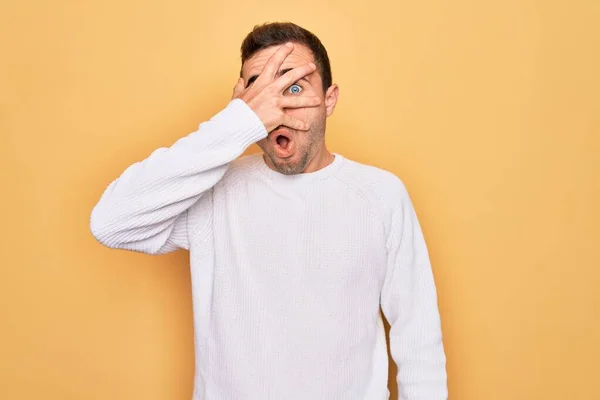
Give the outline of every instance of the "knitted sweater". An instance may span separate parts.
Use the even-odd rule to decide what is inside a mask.
[[[401,400],[439,400],[447,398],[445,359],[435,285],[424,238],[406,188],[393,173],[355,162],[335,153],[334,162],[316,172],[287,176],[270,169],[260,155],[240,156],[248,146],[268,135],[260,120],[242,100],[233,100],[213,118],[199,125],[199,129],[127,168],[122,174],[107,187],[91,214],[91,231],[96,239],[108,247],[159,255],[182,248],[190,251],[195,340],[194,400],[387,400],[388,354],[380,308],[391,325],[389,350],[399,369],[397,378]]]

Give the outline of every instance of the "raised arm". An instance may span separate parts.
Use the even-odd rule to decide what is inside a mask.
[[[96,239],[108,247],[138,251],[150,254],[160,254],[180,248],[188,248],[187,210],[220,180],[225,173],[229,163],[239,156],[251,144],[268,134],[260,120],[244,102],[236,98],[225,109],[208,121],[201,124],[197,131],[176,141],[171,147],[157,149],[147,158],[130,166],[107,187],[91,214],[91,230]]]
[[[160,254],[180,248],[189,248],[188,210],[223,177],[229,164],[244,152],[249,145],[263,138],[280,124],[299,130],[309,129],[307,122],[294,119],[285,112],[286,108],[314,107],[320,104],[319,97],[291,97],[283,95],[285,88],[316,69],[314,65],[308,64],[297,67],[278,77],[279,68],[294,47],[284,45],[274,53],[259,76],[250,87],[245,88],[243,78],[239,80],[234,89],[233,98],[227,107],[208,121],[200,124],[198,130],[178,140],[170,147],[157,149],[147,158],[130,166],[108,186],[91,213],[90,228],[95,238],[108,247],[142,252],[150,254]]]

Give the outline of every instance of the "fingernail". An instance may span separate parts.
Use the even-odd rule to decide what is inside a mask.
[[[293,45],[291,42],[287,42],[286,45],[286,46],[291,48]]]
[[[316,65],[314,63],[310,63],[309,66],[314,69],[315,67],[316,69]]]

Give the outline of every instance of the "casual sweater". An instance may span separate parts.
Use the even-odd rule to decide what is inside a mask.
[[[233,100],[220,112],[169,147],[159,149],[128,168],[107,187],[91,214],[90,228],[95,238],[108,247],[159,255],[179,249],[189,250],[193,301],[195,352],[194,400],[387,400],[388,354],[380,308],[390,324],[390,352],[399,370],[397,377],[400,399],[438,400],[447,398],[445,359],[435,285],[424,238],[407,190],[399,178],[384,170],[354,162],[337,153],[330,165],[311,173],[284,175],[269,168],[261,155],[241,156],[248,146],[268,135],[258,116],[241,100]]]

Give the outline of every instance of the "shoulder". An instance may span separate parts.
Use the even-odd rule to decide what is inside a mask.
[[[259,166],[262,161],[262,157],[261,154],[251,154],[242,156],[231,162],[228,170],[228,174],[245,173],[252,172],[256,170]]]
[[[409,197],[407,188],[402,179],[397,175],[389,170],[347,159],[346,160],[345,166],[339,175],[339,180],[343,182],[367,199],[375,203],[386,212],[391,212]]]
[[[250,175],[256,173],[262,161],[260,154],[251,154],[242,156],[231,162],[228,166],[227,170],[217,186],[222,187],[226,186],[227,187],[236,185],[239,182],[245,179]]]
[[[353,190],[355,194],[363,198],[382,224],[385,233],[388,235],[399,220],[402,220],[405,210],[410,209],[412,205],[408,191],[402,179],[394,173],[388,170],[371,165],[365,164],[350,160],[346,160],[345,167],[338,176],[340,181]]]
[[[354,190],[369,202],[371,208],[378,217],[383,225],[386,236],[391,237],[393,231],[402,225],[405,218],[416,218],[413,205],[407,188],[403,181],[399,176],[388,170],[370,165],[364,164],[354,161],[348,160],[344,173],[340,175],[340,180],[343,180],[347,185],[355,188]]]

